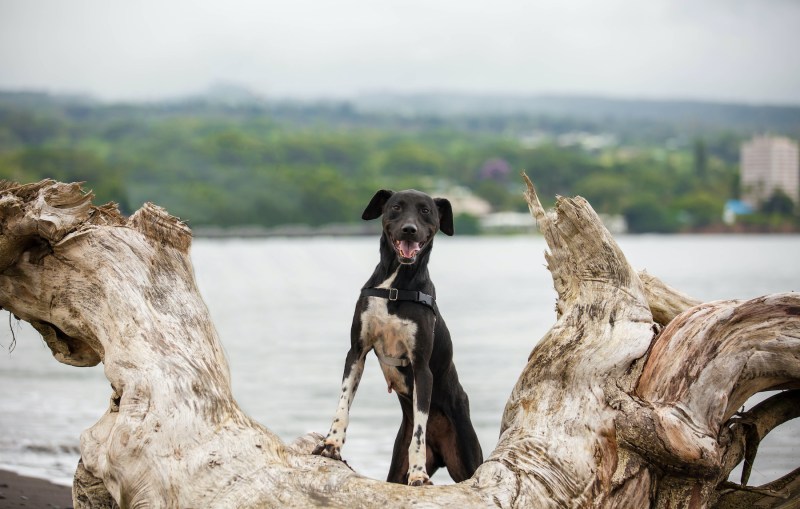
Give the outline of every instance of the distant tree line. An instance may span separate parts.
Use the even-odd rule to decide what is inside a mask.
[[[576,194],[586,197],[599,213],[624,215],[632,232],[669,232],[710,229],[720,226],[724,201],[738,195],[738,146],[746,133],[712,129],[690,139],[682,138],[676,125],[648,121],[648,134],[637,140],[628,130],[608,131],[617,123],[545,116],[408,116],[386,113],[361,113],[345,104],[265,105],[261,103],[228,105],[205,101],[140,105],[107,105],[81,99],[6,93],[0,95],[0,178],[22,182],[51,178],[64,181],[84,181],[101,201],[114,201],[128,214],[146,201],[156,202],[194,226],[270,226],[300,223],[312,225],[357,222],[364,205],[377,188],[416,188],[435,193],[460,185],[490,202],[495,210],[525,210],[519,171],[525,170],[535,182],[542,198]],[[619,142],[597,148],[559,142],[558,134],[573,131],[614,135]],[[459,222],[474,231],[475,218],[461,217]],[[524,133],[541,133],[540,140],[532,144]]]

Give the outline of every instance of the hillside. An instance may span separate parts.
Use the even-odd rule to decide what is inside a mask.
[[[235,227],[247,226],[274,227],[290,224],[320,225],[358,222],[363,206],[377,187],[414,188],[442,194],[458,187],[488,201],[496,211],[524,210],[517,172],[526,170],[545,197],[578,193],[588,198],[601,213],[624,215],[633,231],[675,231],[710,228],[720,222],[723,202],[738,195],[738,153],[740,141],[763,131],[800,138],[800,107],[747,105],[570,97],[490,97],[438,94],[409,96],[371,95],[348,101],[299,102],[261,98],[244,90],[225,88],[203,96],[153,103],[104,103],[92,99],[27,92],[0,92],[0,178],[27,182],[46,177],[87,182],[101,200],[114,200],[128,213],[149,200],[164,206],[194,226]],[[459,217],[460,232],[476,231],[475,217]]]

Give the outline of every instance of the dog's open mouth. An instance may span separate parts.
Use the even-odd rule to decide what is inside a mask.
[[[417,255],[425,244],[425,242],[419,242],[404,240],[394,240],[394,247],[399,257],[401,263],[408,264],[413,263]]]

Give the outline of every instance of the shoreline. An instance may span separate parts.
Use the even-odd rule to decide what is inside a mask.
[[[0,509],[34,508],[55,509],[67,509],[73,507],[71,487],[55,484],[47,480],[17,474],[11,471],[0,469]]]

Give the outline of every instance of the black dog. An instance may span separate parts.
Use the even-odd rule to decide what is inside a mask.
[[[355,310],[351,332],[351,346],[346,358],[341,393],[336,415],[327,437],[314,449],[314,453],[339,460],[349,420],[349,410],[362,375],[366,353],[374,349],[390,391],[396,390],[402,408],[403,418],[394,446],[388,481],[417,486],[430,483],[430,477],[439,467],[446,466],[451,477],[457,482],[469,478],[483,461],[481,448],[470,419],[468,398],[459,382],[452,358],[452,344],[448,330],[435,303],[435,290],[427,269],[434,236],[438,230],[453,236],[453,215],[449,201],[412,190],[398,192],[379,190],[361,215],[365,221],[383,216],[383,231],[380,243],[380,262],[363,288]]]

